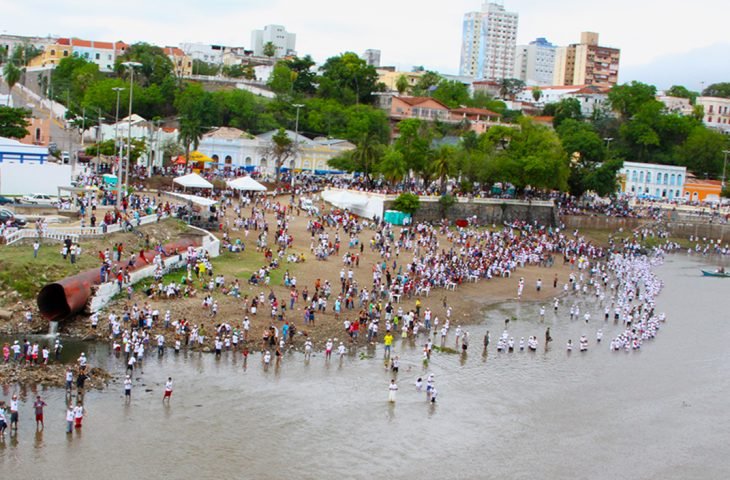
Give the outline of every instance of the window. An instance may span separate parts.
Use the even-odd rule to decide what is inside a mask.
[[[682,185],[682,175],[680,174],[678,175],[677,176],[677,185]]]
[[[642,170],[639,175],[639,182],[644,182],[644,173]]]
[[[229,165],[232,164],[232,157],[229,155],[228,154],[225,158],[225,164]]]
[[[65,50],[64,49],[63,54],[64,57],[68,57],[69,52],[67,51],[69,50]]]
[[[95,54],[95,59],[98,60],[100,60],[100,54],[98,53]]]
[[[213,154],[215,155],[211,155],[213,156],[211,157],[213,161],[217,163],[219,159],[218,155],[217,154]]]
[[[669,177],[667,173],[664,174],[663,184],[666,185],[668,184],[668,181]]]
[[[675,184],[675,174],[671,174],[670,179],[670,185],[674,186]]]
[[[251,157],[246,157],[245,160],[245,164],[246,166],[250,166],[252,164],[252,160]]]
[[[50,52],[51,57],[52,56],[55,56],[56,54],[56,52],[53,48]]]

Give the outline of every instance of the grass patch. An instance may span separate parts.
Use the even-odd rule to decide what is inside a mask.
[[[82,244],[82,254],[77,260],[75,264],[71,264],[69,259],[65,260],[60,254],[61,244],[41,245],[37,258],[33,258],[33,249],[31,245],[17,245],[0,247],[0,283],[5,287],[15,290],[26,300],[34,298],[44,285],[98,266],[98,262],[94,252],[85,251]]]

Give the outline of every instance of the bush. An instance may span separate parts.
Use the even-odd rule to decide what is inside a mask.
[[[439,199],[439,203],[441,207],[442,212],[442,216],[446,216],[446,214],[451,207],[456,203],[456,199],[453,195],[449,194],[443,194]]]
[[[420,205],[420,200],[418,196],[412,193],[401,193],[395,200],[392,207],[396,210],[412,215],[419,209]]]

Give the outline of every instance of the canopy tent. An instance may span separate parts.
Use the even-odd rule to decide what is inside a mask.
[[[175,178],[173,182],[178,184],[186,188],[199,188],[212,189],[214,185],[212,184],[199,175],[195,173],[190,174]]]
[[[183,165],[187,163],[187,162],[184,155],[181,155],[177,157],[173,163],[177,165]]]
[[[235,190],[250,191],[266,191],[267,188],[249,176],[241,177],[232,180],[227,182],[229,187]]]
[[[172,192],[168,194],[171,196],[199,206],[205,207],[209,207],[218,203],[217,201],[209,198],[193,195],[178,193],[172,193]]]
[[[192,151],[189,155],[189,160],[192,162],[202,162],[204,163],[213,162],[214,160],[206,155],[198,151]]]
[[[330,203],[340,208],[351,208],[355,206],[362,206],[367,204],[368,202],[367,198],[345,191],[336,191],[328,194],[324,199]]]

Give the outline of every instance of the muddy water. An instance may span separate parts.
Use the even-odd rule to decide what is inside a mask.
[[[594,309],[591,324],[569,320],[566,305],[556,317],[548,307],[545,323],[540,323],[536,305],[505,304],[489,311],[484,326],[471,328],[472,344],[467,357],[438,353],[424,371],[418,346],[398,346],[402,361],[397,405],[386,404],[389,373],[384,370],[380,348],[371,359],[353,355],[327,364],[319,354],[306,364],[298,354],[287,355],[279,368],[263,369],[258,356],[252,356],[245,370],[240,357],[219,359],[197,354],[148,358],[134,388],[132,405],[124,406],[120,384],[104,392],[87,394],[87,414],[82,431],[67,437],[64,431],[63,391],[43,392],[48,403],[46,432],[35,435],[30,404],[22,405],[20,434],[0,444],[0,471],[13,475],[22,472],[25,478],[143,478],[154,472],[158,478],[601,478],[729,478],[730,470],[726,447],[730,432],[728,368],[730,364],[730,329],[722,312],[730,306],[730,280],[701,278],[698,261],[677,255],[658,270],[667,285],[659,301],[659,310],[668,312],[668,321],[656,340],[645,344],[641,352],[609,353],[607,342],[619,327],[603,322],[602,310]],[[534,353],[496,354],[494,341],[487,356],[481,354],[480,340],[487,327],[495,339],[510,316],[510,333],[517,339],[535,334],[543,342],[545,326],[552,326],[553,347]],[[433,371],[439,392],[439,404],[432,406],[412,386],[414,379]],[[567,355],[564,346],[569,337],[575,342],[583,332],[591,339],[590,352]],[[162,405],[162,385],[169,374],[175,378],[175,390],[170,407]],[[595,329],[604,327],[604,344],[595,346]],[[110,367],[121,368],[114,357],[106,357]]]

